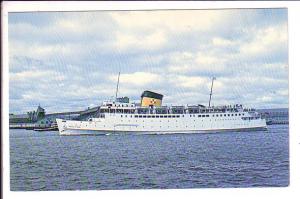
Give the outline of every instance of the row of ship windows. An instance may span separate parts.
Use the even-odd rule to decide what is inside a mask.
[[[218,121],[233,120],[239,120],[237,119],[220,119],[210,120],[212,119],[208,120],[211,122],[212,121]],[[128,121],[124,120],[121,120],[122,123],[123,121],[126,122],[131,122],[131,120],[126,120]],[[167,121],[163,121],[159,120],[159,122],[165,122]],[[138,122],[138,120],[135,120],[135,122]],[[175,120],[175,122],[178,122],[178,120]],[[196,122],[196,120],[192,120],[195,122]],[[143,119],[142,122],[145,122]],[[168,119],[167,122],[170,122]],[[151,122],[153,122],[153,120],[150,121]],[[201,120],[202,122],[204,121],[202,120]],[[150,122],[149,121],[145,121],[148,122]],[[174,122],[173,120],[172,122]]]
[[[211,120],[211,119],[208,121],[218,121],[233,120],[239,120],[237,119],[219,119]],[[127,120],[128,121],[125,121],[123,122],[131,122],[131,120]],[[138,122],[138,120],[135,120],[135,122]],[[178,120],[175,120],[175,122],[178,122]],[[163,122],[161,120],[158,122]],[[195,122],[196,122],[196,120],[192,120]],[[142,122],[145,122],[143,119]],[[170,122],[168,119],[167,122]],[[123,120],[120,121],[122,122],[124,121]],[[153,120],[150,121],[153,122]],[[204,121],[202,120],[201,120],[202,122]],[[105,128],[105,125],[104,126]]]
[[[179,115],[134,115],[135,118],[178,118],[181,116]],[[225,117],[229,116],[227,117],[234,116],[239,116],[243,115],[244,117],[244,113],[242,113],[237,114],[220,114],[212,115],[212,117]],[[210,117],[210,115],[198,115],[198,117]],[[191,117],[195,117],[195,115],[188,115]],[[182,115],[183,118],[186,115]],[[129,116],[132,118],[132,115]],[[124,115],[126,117],[128,116],[126,115]],[[122,118],[123,116],[123,115],[121,115]]]
[[[84,125],[87,127],[88,127],[88,125]],[[236,124],[239,125],[243,125],[241,124]],[[202,127],[205,125],[201,125]],[[136,128],[139,126],[135,126]],[[95,125],[94,125],[95,127],[97,126]],[[105,127],[105,125],[102,126]],[[196,125],[192,126],[195,127],[195,126]],[[145,128],[145,126],[142,127]],[[153,128],[153,126],[150,127]],[[72,127],[74,126],[69,126]],[[161,125],[160,128],[162,127]],[[178,127],[177,125],[176,128]],[[222,120],[224,120],[223,118]],[[235,118],[234,120],[236,120]],[[187,125],[186,127],[188,127]],[[121,121],[122,123],[122,120]],[[194,119],[194,121],[195,121],[195,120]],[[216,121],[216,120],[215,119],[215,121]],[[137,122],[137,121],[136,120],[136,122]],[[143,122],[144,122],[144,121],[143,120]],[[160,120],[160,122],[161,122],[161,121]],[[168,122],[169,122],[169,121],[168,120]],[[176,120],[176,122],[177,122],[177,121]],[[169,126],[168,127],[169,129]]]

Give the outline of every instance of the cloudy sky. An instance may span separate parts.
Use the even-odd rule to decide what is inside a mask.
[[[79,110],[98,105],[104,100],[108,99],[115,95],[116,85],[118,72],[121,71],[119,91],[119,96],[128,96],[133,101],[139,101],[141,93],[145,90],[150,90],[164,94],[163,104],[208,104],[211,78],[215,76],[212,104],[242,104],[257,108],[288,107],[288,36],[287,9],[244,9],[228,10],[129,11],[67,12],[49,12],[9,13],[8,23],[9,49],[9,92],[10,112],[21,113],[35,109],[39,104],[49,112],[73,110]]]

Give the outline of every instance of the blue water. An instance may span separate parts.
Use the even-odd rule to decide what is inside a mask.
[[[59,136],[57,132],[36,132],[28,130],[10,130],[10,168],[11,190],[16,191],[49,190],[95,190],[118,189],[146,189],[224,187],[280,187],[289,185],[289,156],[288,125],[271,125],[267,132],[235,132],[208,134],[184,134],[162,135],[119,135],[97,136]]]

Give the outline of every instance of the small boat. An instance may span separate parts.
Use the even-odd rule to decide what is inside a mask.
[[[41,127],[35,128],[32,130],[37,131],[58,131],[58,128],[57,123],[53,123],[50,127]]]

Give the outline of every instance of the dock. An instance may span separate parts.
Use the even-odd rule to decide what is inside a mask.
[[[17,123],[15,124],[9,124],[9,128],[12,129],[25,129],[32,130],[34,129],[36,125],[33,123]]]

